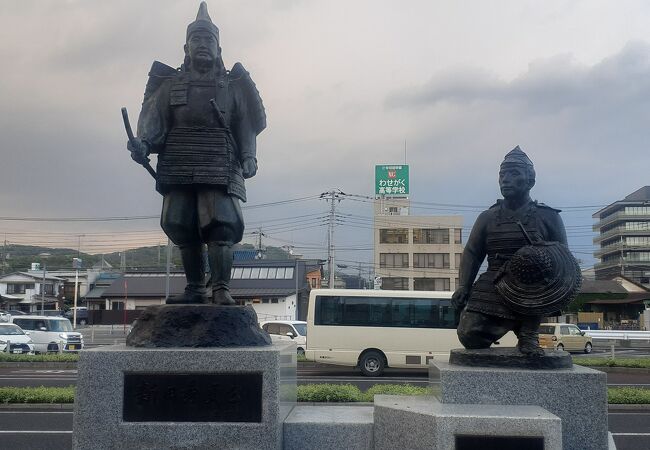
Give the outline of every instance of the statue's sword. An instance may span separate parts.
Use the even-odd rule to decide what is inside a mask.
[[[125,107],[122,107],[121,110],[123,120],[126,132],[129,140],[134,147],[137,145],[135,139],[130,123],[127,110]],[[149,174],[156,180],[156,173],[150,164],[148,156],[145,161],[140,164],[149,172]]]

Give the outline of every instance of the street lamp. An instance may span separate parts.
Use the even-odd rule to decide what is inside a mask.
[[[47,257],[51,256],[50,253],[41,253],[39,255],[42,261],[43,267],[43,272],[41,288],[41,314],[44,314],[44,306],[45,286],[46,266],[46,262],[45,262]]]

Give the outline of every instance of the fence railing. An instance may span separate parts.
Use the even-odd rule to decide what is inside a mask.
[[[650,331],[641,331],[619,330],[585,330],[593,339],[614,340],[650,340]]]
[[[88,310],[88,324],[93,325],[129,325],[142,314],[144,310]]]

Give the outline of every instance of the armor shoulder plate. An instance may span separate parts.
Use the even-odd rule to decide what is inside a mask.
[[[559,213],[562,211],[559,209],[553,208],[543,203],[535,202],[536,206],[539,208],[548,210],[553,211],[557,213]]]
[[[260,95],[252,79],[241,63],[237,62],[230,71],[229,76],[229,82],[238,84],[242,92],[246,102],[247,108],[246,112],[257,135],[266,128],[266,116],[264,106]]]
[[[165,80],[170,79],[177,75],[180,71],[158,61],[154,61],[148,75],[149,77],[146,86],[144,96],[144,102],[162,85]]]

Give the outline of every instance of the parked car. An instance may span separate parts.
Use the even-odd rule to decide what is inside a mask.
[[[76,320],[77,325],[85,326],[88,322],[88,311],[87,307],[77,307],[76,310],[77,311]],[[75,308],[73,307],[64,313],[64,317],[65,317],[72,321],[74,317],[74,312]]]
[[[540,347],[568,351],[582,351],[585,353],[591,353],[592,349],[592,338],[585,332],[579,329],[576,325],[563,323],[541,323],[539,330]]]
[[[25,332],[17,325],[10,323],[2,323],[0,326],[0,351],[15,354],[34,354],[34,345],[29,332]],[[7,345],[9,345],[9,349],[7,349]]]
[[[78,332],[74,332],[71,324],[69,320],[63,317],[36,315],[25,315],[23,316],[12,316],[12,322],[21,328],[26,331],[30,331],[30,336],[34,343],[34,349],[36,353],[57,352],[60,350],[63,352],[77,352],[83,349],[84,343],[83,336]]]
[[[15,310],[9,310],[7,311],[10,315],[14,316],[15,315],[26,315],[29,313],[23,312],[25,311]]]
[[[285,321],[277,320],[275,321],[267,321],[262,323],[261,327],[271,335],[272,339],[281,340],[293,340],[297,346],[297,353],[303,356],[306,348],[307,323],[303,321]]]

